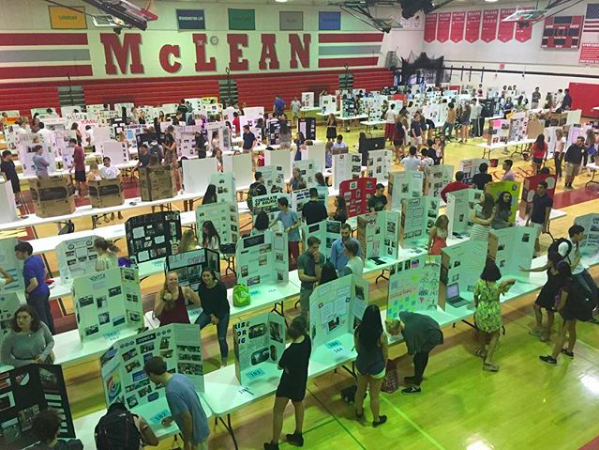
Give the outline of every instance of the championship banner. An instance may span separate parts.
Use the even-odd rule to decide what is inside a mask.
[[[497,31],[497,25],[499,10],[485,10],[483,13],[482,27],[481,36],[481,41],[488,43],[494,41],[496,37]]]
[[[479,40],[480,34],[480,29],[482,13],[481,11],[468,11],[467,13],[465,29],[465,40],[470,43],[473,43]]]
[[[507,22],[503,20],[513,14],[516,10],[514,7],[509,9],[500,9],[500,20],[498,30],[498,38],[500,42],[509,42],[514,38],[515,22]]]
[[[533,25],[532,23],[526,23],[522,24],[518,23],[515,28],[516,28],[515,33],[515,37],[516,41],[521,42],[526,42],[530,40],[532,35],[532,31]],[[523,10],[529,10],[533,8],[527,7],[517,9],[520,11]]]
[[[464,32],[466,12],[453,12],[452,14],[450,40],[455,43],[463,41],[464,36]]]
[[[437,41],[443,43],[449,39],[451,23],[451,19],[452,13],[439,13],[437,29]]]
[[[431,14],[427,14],[425,20],[424,41],[429,43],[434,41],[436,37],[437,25],[437,21],[438,13],[433,13]]]

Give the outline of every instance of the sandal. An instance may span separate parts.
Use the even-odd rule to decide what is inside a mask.
[[[496,372],[500,371],[499,370],[499,366],[495,364],[484,363],[483,366],[483,371]]]

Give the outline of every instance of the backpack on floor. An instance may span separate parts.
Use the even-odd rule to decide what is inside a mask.
[[[341,390],[341,395],[344,402],[348,404],[353,404],[355,400],[355,395],[357,391],[357,385],[353,385]]]
[[[569,259],[569,256],[572,250],[573,246],[572,242],[565,238],[558,238],[552,242],[549,247],[547,256],[548,260],[552,261],[555,266],[557,263],[565,259]],[[565,243],[569,246],[565,256],[562,256],[559,252],[559,247],[561,243]]]
[[[134,417],[126,408],[123,403],[115,403],[109,407],[107,414],[102,417],[95,428],[95,440],[97,450],[140,450],[141,435],[134,421]]]
[[[395,360],[388,359],[386,367],[386,372],[381,389],[384,392],[389,394],[395,392],[399,387],[399,379],[397,367],[397,361]]]

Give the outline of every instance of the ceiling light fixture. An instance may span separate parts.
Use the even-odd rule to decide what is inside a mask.
[[[487,3],[495,3],[499,0],[483,0]]]
[[[275,2],[280,3],[285,3],[289,0],[275,0]]]

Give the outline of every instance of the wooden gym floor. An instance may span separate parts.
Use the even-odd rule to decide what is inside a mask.
[[[398,391],[390,395],[382,393],[381,412],[388,416],[388,423],[376,430],[370,425],[371,417],[366,403],[366,422],[360,423],[353,419],[353,410],[340,399],[340,390],[352,384],[350,375],[341,370],[310,380],[306,400],[305,449],[404,449],[460,449],[475,450],[498,449],[578,449],[599,435],[599,325],[578,324],[579,337],[573,361],[561,357],[556,368],[540,363],[538,356],[549,353],[552,344],[540,342],[528,333],[535,320],[531,305],[537,296],[533,294],[503,306],[506,333],[501,339],[496,359],[502,368],[498,373],[482,372],[482,361],[473,355],[475,340],[474,330],[462,322],[454,328],[444,328],[445,344],[432,353],[421,395],[405,396]],[[97,360],[65,368],[70,403],[75,418],[104,408],[103,392]],[[258,449],[271,437],[271,409],[275,397],[270,397],[234,414],[232,419],[241,449]],[[562,205],[585,201],[560,208],[568,214],[550,223],[553,236],[564,236],[576,216],[599,210],[599,194],[583,187],[590,177],[583,173],[575,183],[576,192],[561,200]],[[446,151],[446,162],[457,168],[461,159],[480,157],[481,151],[470,142],[466,144],[450,144]],[[206,358],[205,371],[212,371],[218,367],[218,348],[214,330],[209,329],[203,333]],[[399,378],[413,374],[410,359],[403,344],[390,348],[390,358],[398,358]],[[209,443],[211,449],[232,449],[233,445],[225,429],[211,423],[212,433]],[[373,297],[378,305],[385,308],[387,286],[384,280],[373,286]],[[163,281],[163,276],[155,276],[143,282],[143,293],[157,292]],[[283,434],[293,431],[293,412],[290,406],[286,412]],[[343,134],[351,149],[357,141],[358,130]],[[38,227],[40,237],[56,233],[53,225]],[[90,229],[89,218],[76,221],[77,230]],[[289,317],[297,314],[293,299],[285,304]],[[523,172],[530,166],[517,156],[515,167]],[[160,449],[173,448],[173,441],[161,442]],[[54,270],[57,266],[53,253],[48,260]],[[551,239],[543,235],[542,244],[545,250]],[[324,127],[318,126],[318,137],[324,139]],[[66,309],[72,310],[70,299],[66,299]],[[599,268],[591,272],[598,279]],[[281,449],[293,448],[283,442]],[[135,210],[135,215],[151,211]],[[498,152],[494,157],[507,158]],[[560,181],[559,193],[564,189]]]

